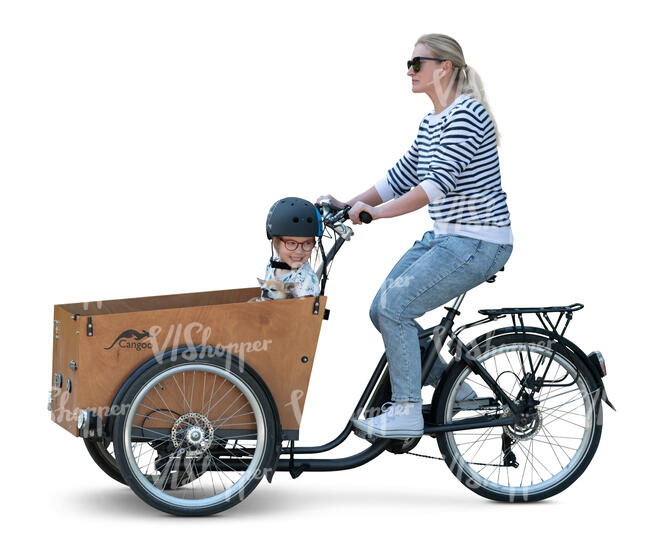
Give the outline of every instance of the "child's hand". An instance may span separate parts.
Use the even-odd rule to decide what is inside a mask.
[[[337,206],[335,207],[341,208],[345,207],[345,203],[338,200],[328,193],[327,195],[323,195],[319,197],[316,201],[316,203],[320,203],[321,200],[325,199],[329,199],[332,205]]]

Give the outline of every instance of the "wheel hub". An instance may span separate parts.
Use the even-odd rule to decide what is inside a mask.
[[[175,449],[185,448],[185,454],[189,457],[198,457],[204,454],[211,445],[214,438],[214,428],[206,416],[198,413],[186,413],[178,418],[173,425],[171,432],[171,440]]]
[[[540,411],[536,409],[528,414],[523,414],[519,416],[519,420],[515,424],[503,426],[504,432],[512,439],[521,441],[531,439],[538,433],[542,426],[542,415]],[[503,416],[506,417],[514,415],[509,408],[504,411]]]

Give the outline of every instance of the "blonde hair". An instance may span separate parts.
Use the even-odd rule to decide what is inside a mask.
[[[438,57],[442,59],[449,60],[452,64],[453,68],[451,84],[457,93],[463,93],[475,99],[483,105],[491,119],[494,127],[496,143],[499,144],[500,137],[494,117],[487,101],[482,81],[478,73],[465,62],[463,51],[459,43],[449,36],[442,34],[426,34],[419,37],[414,45],[423,44],[431,51],[433,57]]]

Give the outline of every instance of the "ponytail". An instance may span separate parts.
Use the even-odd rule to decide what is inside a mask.
[[[475,99],[483,105],[491,120],[494,128],[496,144],[499,145],[500,137],[495,119],[493,115],[487,100],[482,80],[476,70],[472,67],[466,64],[463,52],[461,47],[456,40],[446,35],[440,34],[428,34],[420,36],[414,45],[422,44],[428,47],[434,57],[439,57],[451,61],[453,69],[451,85],[454,85],[457,94],[463,93]]]

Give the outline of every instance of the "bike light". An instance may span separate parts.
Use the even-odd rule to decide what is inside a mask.
[[[592,363],[598,367],[598,369],[603,377],[607,374],[605,361],[603,356],[600,351],[592,351],[588,356]]]
[[[87,423],[88,419],[88,412],[85,410],[80,410],[78,418],[78,428],[81,432],[82,427]]]

